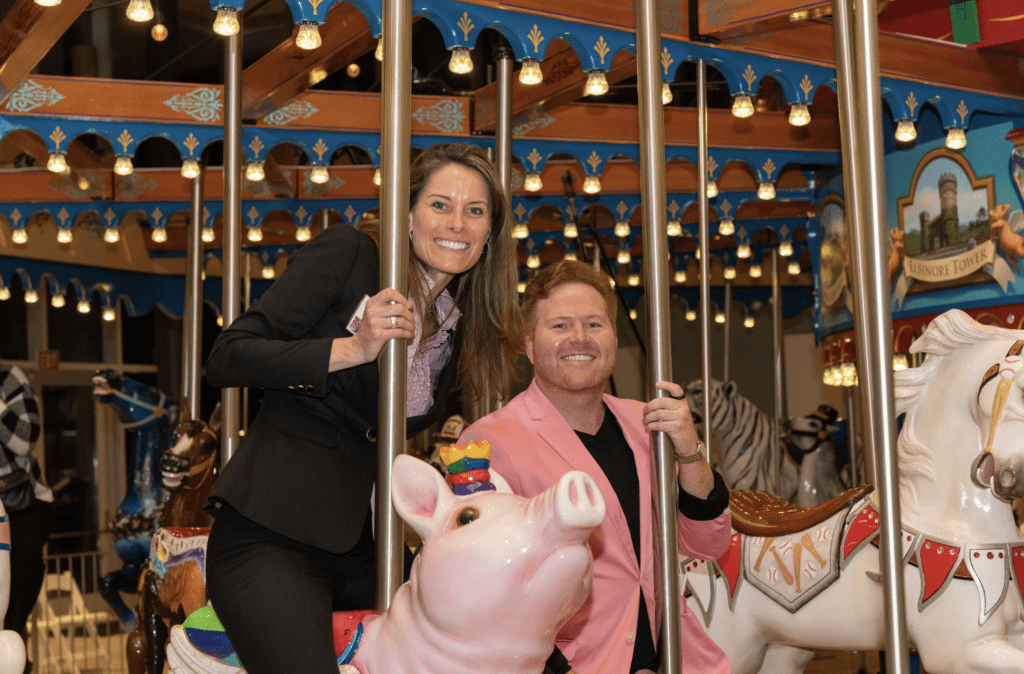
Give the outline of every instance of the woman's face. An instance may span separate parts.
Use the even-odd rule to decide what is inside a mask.
[[[410,229],[415,256],[423,263],[438,289],[445,287],[454,276],[472,268],[480,257],[490,229],[490,208],[488,187],[484,177],[474,170],[460,164],[448,164],[434,172],[427,182],[410,214]]]

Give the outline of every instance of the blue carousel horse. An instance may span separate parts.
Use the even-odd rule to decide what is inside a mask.
[[[127,492],[117,511],[111,526],[115,537],[114,548],[125,566],[99,579],[99,593],[116,613],[123,629],[129,633],[136,627],[136,613],[123,602],[119,592],[135,592],[138,588],[139,578],[149,554],[152,536],[158,527],[163,498],[160,468],[161,455],[169,445],[178,407],[161,391],[107,368],[93,375],[94,395],[98,402],[113,405],[125,429],[135,434],[129,469],[130,478]]]

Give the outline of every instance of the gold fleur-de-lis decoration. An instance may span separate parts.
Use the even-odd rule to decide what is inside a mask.
[[[264,150],[264,145],[256,135],[248,146],[253,152],[254,156],[254,159],[258,159],[260,153],[263,148]]]
[[[124,152],[127,153],[128,145],[135,141],[125,128],[117,139],[118,142],[122,144]]]
[[[319,5],[324,1],[322,0],[308,0],[313,10],[313,15],[316,16],[317,14]]]
[[[70,216],[66,209],[63,206],[57,216],[61,223],[61,227],[65,226],[66,222]]]
[[[10,218],[12,222],[13,226],[17,226],[18,223],[22,217],[21,213],[16,206],[10,214]]]
[[[596,151],[592,151],[591,156],[587,159],[587,163],[592,167],[592,172],[597,173],[597,167],[603,160],[597,155]]]
[[[104,212],[103,216],[107,223],[108,228],[112,226],[113,221],[116,217],[116,213],[112,209],[108,207],[108,209]]]
[[[956,112],[960,115],[961,119],[961,124],[962,126],[967,115],[969,111],[965,104],[964,100],[961,100]]]
[[[787,225],[783,224],[779,231],[779,233],[783,239],[784,240],[788,237],[789,231],[790,231]]]
[[[723,218],[729,216],[729,213],[732,208],[732,204],[725,198],[720,204],[719,209]]]
[[[211,214],[207,207],[203,206],[203,221],[204,225],[210,218]]]
[[[809,100],[809,92],[813,89],[813,85],[808,75],[806,73],[803,79],[800,84],[800,87],[803,91],[805,95],[805,100]]]
[[[191,131],[184,141],[183,140],[183,144],[189,151],[189,157],[193,156],[195,148],[199,146],[199,142]]]
[[[299,223],[303,222],[308,214],[301,204],[295,212],[295,214],[298,219]]]
[[[911,91],[908,97],[905,102],[909,110],[911,116],[913,116],[915,107],[917,107],[918,103],[912,91]]]
[[[530,154],[525,158],[531,162],[535,173],[536,172],[537,164],[542,158],[542,157],[538,152],[536,148],[533,148]]]
[[[468,41],[468,37],[469,33],[474,27],[472,20],[468,17],[468,12],[464,12],[457,25],[464,33],[464,41]]]
[[[629,209],[627,205],[626,205],[624,201],[620,200],[620,202],[617,206],[615,210],[619,213],[619,220],[622,220]]]
[[[756,80],[756,76],[751,64],[748,65],[742,76],[748,85],[748,90],[752,90],[752,83]]]
[[[676,214],[680,209],[680,207],[674,199],[673,199],[668,206],[668,211],[670,214],[672,219],[675,219]]]
[[[521,202],[517,204],[517,205],[513,212],[518,220],[521,222],[523,218],[527,211]]]
[[[610,50],[602,35],[598,40],[594,47],[593,47],[600,57],[601,64],[604,64],[605,61],[605,57]]]
[[[357,213],[350,203],[343,214],[346,218],[350,225],[352,223],[354,218],[357,214]]]
[[[246,215],[250,219],[251,225],[255,225],[256,221],[259,216],[259,212],[254,205],[252,206]]]
[[[669,51],[666,46],[661,53],[661,60],[665,76],[667,76],[670,65],[674,62],[674,60]]]
[[[539,46],[541,42],[545,39],[542,35],[536,23],[527,37],[533,45],[535,50],[535,53],[539,53]]]
[[[719,167],[713,158],[713,157],[709,155],[707,161],[707,169],[709,176],[713,175],[714,171]]]
[[[320,137],[317,142],[313,147],[312,150],[317,153],[318,157],[318,161],[322,161],[323,154],[329,149]]]
[[[524,245],[525,249],[526,247],[527,252],[532,252],[533,249],[535,244],[531,238],[527,238],[526,242]]]
[[[744,228],[741,227],[740,229],[736,231],[736,233],[738,240],[742,241],[746,238],[747,234],[747,233]]]
[[[59,151],[61,142],[66,139],[65,135],[58,126],[54,130],[50,135],[50,139],[54,141],[55,145],[55,150]]]
[[[776,167],[770,158],[768,158],[762,167],[762,170],[765,171],[767,180],[771,180],[772,173],[776,170]]]
[[[163,213],[157,206],[151,214],[151,217],[158,226],[163,217]]]

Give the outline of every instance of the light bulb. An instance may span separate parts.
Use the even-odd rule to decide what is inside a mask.
[[[123,176],[127,176],[133,174],[133,166],[131,157],[126,155],[121,155],[116,158],[114,167],[113,169],[116,174]]]
[[[627,277],[627,282],[629,286],[638,286],[640,282],[639,274],[629,274],[628,279]]]
[[[9,299],[11,295],[8,287],[4,286],[0,288],[0,301],[5,301]]]
[[[79,190],[86,191],[90,188],[90,184],[88,180],[83,177],[80,177],[78,183]]]
[[[38,302],[39,298],[37,290],[31,289],[27,289],[24,294],[24,299],[25,303],[29,304],[33,304]]]
[[[749,270],[749,274],[751,278],[760,278],[762,275],[762,268],[759,264],[755,264],[750,266]]]
[[[791,107],[788,120],[791,125],[799,127],[808,125],[811,120],[809,109],[806,103],[794,103]]]
[[[376,60],[383,62],[383,44],[382,37],[378,39],[378,42],[374,52]]]
[[[749,328],[753,328],[755,324],[755,320],[752,316],[748,316],[744,318],[744,327]]]
[[[261,227],[249,226],[247,232],[247,237],[250,242],[258,242],[262,241],[263,236]]]
[[[449,69],[452,73],[459,74],[467,74],[473,71],[473,63],[470,54],[470,50],[466,47],[462,46],[458,46],[452,49],[451,57],[449,63]]]
[[[620,249],[617,254],[616,260],[618,264],[622,265],[625,264],[630,264],[631,256],[629,251],[625,249]]]
[[[141,23],[151,21],[154,17],[154,10],[150,0],[131,0],[128,5],[126,11],[126,15],[130,20]]]
[[[252,181],[262,181],[265,177],[265,171],[263,162],[256,160],[247,163],[246,168],[246,179]]]
[[[706,194],[709,199],[716,197],[718,194],[718,189],[717,182],[711,178],[707,183]]]
[[[585,177],[583,184],[583,191],[588,194],[598,194],[601,190],[601,185],[600,178],[595,174],[590,174]]]
[[[857,382],[857,373],[855,364],[851,362],[843,362],[840,367],[840,372],[842,380],[841,385],[846,386],[854,386]]]
[[[563,260],[574,261],[578,259],[575,251],[569,251],[564,254]]]
[[[105,242],[113,244],[119,242],[120,238],[119,231],[117,227],[108,227],[104,229],[104,233],[103,237]]]
[[[310,86],[314,86],[325,79],[329,74],[325,68],[321,66],[317,66],[310,70],[308,78]],[[350,64],[349,69],[354,64]]]
[[[966,145],[966,137],[964,129],[962,127],[954,126],[948,129],[945,143],[947,148],[955,150],[963,149]]]
[[[218,326],[219,327],[223,327],[224,323],[224,321],[223,316],[219,315],[218,314],[216,322]]]
[[[351,78],[355,78],[359,76],[361,72],[361,69],[358,63],[350,63],[346,68],[346,74]],[[322,81],[323,78],[326,77],[326,70],[321,69],[324,74],[324,77],[322,77],[317,81]]]
[[[610,277],[608,279],[610,287],[614,289],[617,285],[615,279]]]
[[[53,7],[59,5],[61,2],[61,0],[35,0],[36,4],[42,7]]]
[[[23,244],[27,243],[27,232],[25,228],[14,228],[11,233],[11,238],[14,244]]]
[[[527,261],[526,263],[528,268],[535,269],[540,267],[540,259],[538,254],[531,254],[527,256]]]
[[[771,200],[775,198],[776,192],[774,183],[770,181],[763,181],[759,183],[757,195],[760,200]]]
[[[82,314],[87,314],[91,311],[91,306],[89,300],[83,299],[78,302],[76,307],[78,312]]]
[[[685,271],[681,270],[677,270],[674,275],[674,279],[677,284],[681,284],[685,283],[687,279],[687,275]]]
[[[167,232],[165,227],[160,226],[153,228],[151,234],[151,240],[157,243],[162,243],[166,242],[167,238]]]
[[[699,248],[697,248],[694,253],[696,261],[701,259],[701,252]]]
[[[682,235],[682,229],[680,221],[675,219],[667,221],[667,235],[671,237],[677,237]]]
[[[903,119],[898,122],[895,134],[896,140],[900,142],[909,142],[915,140],[917,135],[915,124],[911,119]]]
[[[262,269],[262,277],[265,279],[273,279],[275,275],[275,270],[274,266],[270,264],[265,264]]]
[[[617,221],[614,227],[614,236],[622,238],[627,237],[630,233],[631,229],[628,221]]]
[[[240,29],[240,25],[238,21],[236,8],[227,6],[222,6],[218,8],[218,13],[213,25],[213,30],[218,34],[224,36],[229,36],[237,34]]]
[[[517,239],[526,239],[529,235],[529,231],[528,226],[524,223],[517,223],[513,228],[512,232],[512,236]]]
[[[211,227],[203,227],[201,235],[202,241],[207,242],[213,242],[215,239],[215,230]]]
[[[326,165],[314,165],[310,173],[310,181],[317,184],[325,184],[329,179],[329,173]]]
[[[723,271],[724,278],[727,280],[735,279],[737,275],[736,268],[732,266],[726,266]]]
[[[685,312],[685,317],[687,321],[695,321],[697,317],[696,311],[691,309],[690,309]]]
[[[543,184],[540,173],[535,172],[525,173],[523,187],[525,191],[532,192],[538,192],[543,188]]]
[[[636,310],[634,309],[630,309],[629,314],[631,320],[637,320],[638,315]]]
[[[788,273],[791,275],[799,275],[801,272],[801,267],[799,262],[794,260],[795,261],[790,262],[787,268]]]
[[[662,92],[662,101],[663,105],[667,105],[671,103],[673,99],[673,95],[671,90],[670,83],[666,81],[663,81]]]
[[[906,353],[895,353],[893,356],[892,367],[893,371],[899,371],[907,369],[909,365]]]
[[[722,312],[716,312],[716,313],[714,317],[715,322],[719,324],[724,324],[725,322],[725,314]]]
[[[754,108],[751,97],[748,94],[742,93],[735,96],[733,100],[732,110],[732,114],[739,118],[748,118],[754,114]]]
[[[300,48],[306,50],[314,50],[318,48],[322,45],[322,40],[316,23],[311,21],[302,21],[299,25],[299,29],[295,39],[295,44]]]
[[[73,235],[72,231],[70,227],[62,227],[58,229],[57,234],[57,238],[58,242],[64,244],[71,243],[73,239]]]
[[[588,78],[585,86],[584,95],[598,96],[606,94],[610,90],[605,73],[599,69],[589,71]]]
[[[61,294],[56,294],[51,297],[50,303],[52,307],[57,308],[62,308],[65,304],[65,297]]]
[[[311,232],[309,226],[300,226],[296,228],[295,237],[297,241],[302,242],[308,241],[311,237]]]
[[[543,74],[540,65],[540,61],[536,59],[524,59],[522,62],[522,67],[519,74],[519,79],[522,84],[527,85],[533,85],[540,84],[543,80]]]
[[[168,36],[168,29],[161,19],[151,27],[151,36],[154,41],[161,42],[165,41]]]
[[[116,317],[116,313],[114,309],[108,307],[103,310],[102,315],[102,320],[109,322],[114,321]]]
[[[517,291],[520,295],[521,294],[525,293],[526,287],[526,283],[521,281],[517,284]]]
[[[748,243],[742,243],[737,246],[736,254],[738,258],[745,259],[750,257],[752,252]]]
[[[181,171],[182,178],[191,179],[198,177],[200,168],[199,165],[198,160],[190,157],[183,160]]]
[[[731,218],[725,217],[719,221],[718,231],[721,236],[730,236],[734,234],[735,230],[734,222]]]
[[[376,168],[373,178],[373,182],[376,186],[380,186],[381,182],[381,173],[380,168]]]
[[[828,386],[835,386],[839,384],[836,382],[835,371],[836,366],[830,365],[825,368],[823,374],[823,383]]]
[[[785,241],[779,244],[778,252],[779,256],[784,257],[789,257],[793,255],[793,247],[791,242]]]
[[[49,155],[47,162],[47,169],[55,173],[62,174],[68,169],[65,153],[55,152]]]
[[[563,229],[563,234],[565,238],[574,238],[578,237],[578,232],[577,228],[575,224],[571,222],[567,222]]]

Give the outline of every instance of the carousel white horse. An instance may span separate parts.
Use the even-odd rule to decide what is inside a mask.
[[[911,350],[929,354],[922,366],[895,373],[897,413],[907,413],[898,443],[906,615],[909,637],[929,674],[1019,674],[1024,671],[1024,634],[1022,591],[1024,587],[1024,544],[1007,500],[1024,495],[1020,471],[1024,455],[1024,370],[1021,359],[1024,332],[980,325],[956,309],[935,319]],[[816,648],[869,651],[883,648],[885,631],[877,540],[879,522],[878,503],[857,493],[805,511],[761,517],[744,502],[744,493],[765,501],[768,496],[740,491],[732,503],[735,532],[731,551],[716,562],[683,561],[691,608],[702,613],[710,635],[728,654],[734,674],[802,672]]]

